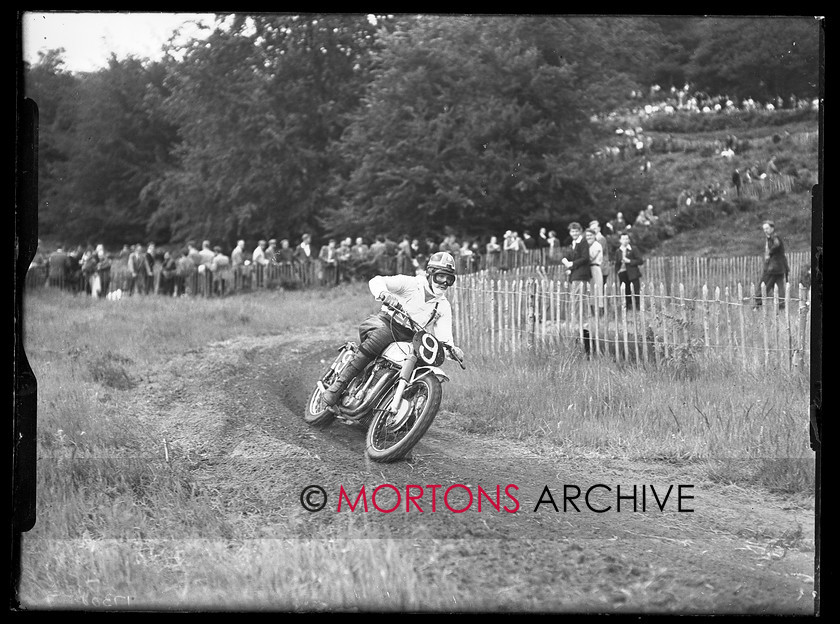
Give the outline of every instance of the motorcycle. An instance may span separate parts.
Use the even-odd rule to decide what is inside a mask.
[[[304,419],[311,426],[326,427],[338,420],[367,427],[366,442],[366,454],[374,461],[391,462],[402,458],[415,446],[430,427],[438,412],[442,397],[442,384],[450,379],[440,367],[447,353],[465,369],[465,365],[449,345],[442,343],[411,318],[399,304],[393,305],[382,303],[393,312],[391,323],[396,318],[413,332],[413,340],[393,342],[349,383],[333,407],[327,406],[322,398],[324,392],[354,357],[359,348],[357,343],[349,341],[342,345],[334,361],[317,382],[308,402]]]

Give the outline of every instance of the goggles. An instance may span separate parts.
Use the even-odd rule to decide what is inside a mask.
[[[448,287],[452,286],[455,282],[456,276],[448,273],[438,272],[433,275],[432,279],[435,283],[439,285],[444,285]]]

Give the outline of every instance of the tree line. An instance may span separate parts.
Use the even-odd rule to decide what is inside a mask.
[[[223,242],[270,237],[295,239],[307,231],[318,241],[330,236],[438,236],[451,232],[480,237],[513,228],[556,226],[574,220],[612,218],[596,198],[596,188],[619,188],[626,201],[647,202],[650,182],[630,173],[616,179],[588,157],[607,132],[592,119],[626,104],[635,90],[691,84],[695,89],[737,98],[816,97],[819,93],[820,23],[810,18],[689,18],[314,14],[219,15],[209,33],[179,49],[170,43],[162,60],[111,57],[106,68],[89,74],[65,71],[60,48],[42,55],[38,63],[21,67],[22,93],[37,102],[39,113],[39,231],[42,236],[119,245],[149,240],[166,243],[208,238]]]

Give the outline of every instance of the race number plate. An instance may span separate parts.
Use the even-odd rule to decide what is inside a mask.
[[[432,366],[440,366],[443,362],[445,358],[444,346],[431,334],[425,331],[421,331],[416,333],[413,339],[413,344],[414,350],[418,357],[424,364]]]

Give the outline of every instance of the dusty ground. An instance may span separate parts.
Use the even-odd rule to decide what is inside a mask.
[[[137,408],[167,437],[173,452],[188,456],[196,478],[252,512],[231,517],[231,522],[265,538],[304,538],[356,534],[405,540],[416,556],[416,570],[445,568],[470,600],[452,608],[552,611],[723,613],[814,613],[814,506],[791,503],[767,493],[708,482],[701,466],[633,463],[617,457],[567,457],[561,451],[464,431],[459,415],[446,411],[446,387],[439,417],[407,462],[376,465],[364,456],[364,433],[359,428],[338,423],[322,431],[308,427],[301,418],[312,386],[342,340],[355,336],[353,326],[319,328],[308,334],[249,338],[210,345],[201,353],[189,353],[152,373],[137,390]],[[465,513],[452,513],[443,504],[443,492],[454,483],[494,493],[501,485],[501,506],[517,506],[504,492],[507,485],[519,506],[515,513],[495,509],[484,498],[480,513],[475,502]],[[371,505],[372,490],[387,483],[402,491],[401,506],[391,514],[378,511]],[[311,483],[323,486],[329,496],[326,508],[314,513],[301,508],[300,491]],[[365,484],[370,512],[337,510],[341,485],[355,498]],[[406,513],[405,490],[407,485],[438,485],[435,513],[431,511],[432,490],[426,488],[417,509]],[[625,493],[646,483],[646,511],[633,511],[633,500],[624,500],[616,512],[616,485]],[[562,510],[565,484],[581,487],[580,512]],[[612,494],[597,488],[590,499],[592,509],[611,506],[610,512],[596,513],[582,501],[588,487],[599,483],[612,487]],[[467,506],[466,489],[456,487],[447,500],[456,510]],[[395,492],[385,488],[376,497],[381,509],[396,505]],[[671,496],[660,512],[649,489],[652,483],[660,499],[672,484]],[[682,505],[691,513],[676,510],[678,484],[689,484]],[[560,510],[547,503],[534,510],[546,485]],[[457,366],[447,367],[454,378]]]

